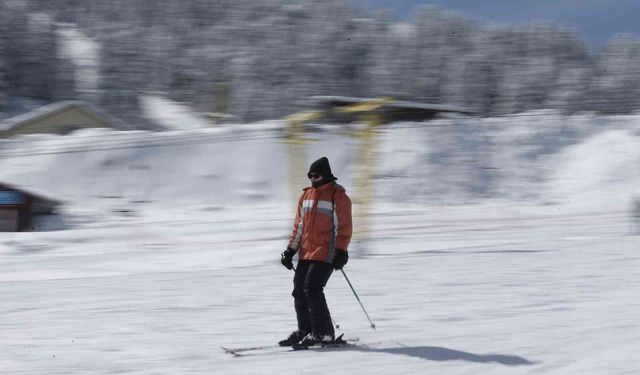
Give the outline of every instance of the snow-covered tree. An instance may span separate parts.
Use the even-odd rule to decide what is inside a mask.
[[[57,101],[77,99],[75,72],[75,66],[73,62],[67,58],[58,56],[54,66],[55,70],[54,83],[53,81],[54,89],[52,95],[52,99]]]
[[[42,13],[34,13],[29,14],[28,27],[28,32],[23,51],[23,59],[20,67],[21,73],[21,80],[19,94],[23,96],[35,98],[46,101],[50,101],[54,98],[55,75],[55,64],[57,53],[57,49],[56,36],[53,21],[50,16]]]
[[[637,43],[632,39],[615,41],[601,54],[593,56],[574,33],[556,26],[543,24],[515,28],[482,26],[461,16],[431,7],[419,9],[408,21],[398,22],[383,13],[370,14],[355,8],[345,0],[314,1],[310,0],[170,0],[153,1],[139,0],[8,0],[0,3],[0,37],[4,42],[5,95],[29,95],[47,100],[57,97],[60,75],[72,67],[55,67],[62,62],[49,58],[56,51],[51,24],[60,21],[77,23],[83,32],[99,41],[102,55],[101,102],[106,105],[127,108],[126,112],[136,111],[134,94],[145,89],[159,90],[202,111],[211,110],[215,87],[227,86],[231,97],[228,108],[234,114],[250,120],[282,116],[303,108],[311,95],[392,96],[414,100],[470,106],[485,114],[507,114],[539,108],[556,108],[571,112],[582,110],[623,113],[637,109]]]
[[[592,85],[590,103],[592,108],[601,112],[616,113],[626,113],[640,108],[640,39],[630,37],[616,39],[609,44],[598,60],[596,78]]]
[[[145,65],[144,57],[139,53],[141,40],[139,32],[121,31],[115,31],[105,35],[100,39],[101,47],[99,74],[100,78],[99,87],[100,93],[99,104],[126,118],[134,118],[139,111],[139,95],[148,88],[148,82],[144,82],[145,74]]]
[[[4,112],[3,111],[8,93],[8,88],[9,88],[7,80],[8,73],[7,66],[8,66],[7,59],[7,54],[5,51],[5,44],[4,39],[0,37],[0,112]],[[0,35],[2,32],[0,28]]]

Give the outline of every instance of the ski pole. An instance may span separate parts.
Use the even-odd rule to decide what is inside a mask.
[[[365,308],[355,290],[349,279],[343,269],[341,269],[341,271],[345,279],[349,285],[353,293],[361,307],[363,311],[371,325],[371,327],[374,331],[377,328],[369,316]]]

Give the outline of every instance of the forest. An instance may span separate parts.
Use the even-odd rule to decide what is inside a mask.
[[[48,102],[73,99],[88,101],[119,115],[133,123],[140,118],[139,95],[144,92],[162,92],[172,99],[186,103],[199,112],[222,111],[236,116],[244,121],[278,118],[305,108],[312,95],[339,95],[363,97],[387,96],[418,101],[467,107],[484,116],[493,116],[539,109],[556,109],[568,114],[583,111],[610,114],[631,113],[640,106],[640,40],[632,37],[617,37],[599,50],[591,51],[576,33],[556,24],[536,24],[520,27],[503,27],[481,24],[442,9],[425,7],[415,12],[408,21],[400,22],[384,12],[359,8],[346,1],[232,0],[9,0],[0,2],[0,114],[8,97],[23,97]],[[58,28],[72,24],[99,44],[98,87],[90,92],[77,86],[74,62],[59,53]]]

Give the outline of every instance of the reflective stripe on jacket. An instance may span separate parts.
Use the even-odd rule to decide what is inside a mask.
[[[316,260],[331,263],[335,255],[335,249],[342,249],[346,251],[351,240],[352,232],[351,202],[344,188],[333,181],[317,188],[307,187],[298,201],[298,207],[290,240],[288,246],[299,252],[299,260]]]

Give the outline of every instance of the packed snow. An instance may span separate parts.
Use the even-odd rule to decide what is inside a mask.
[[[0,142],[0,181],[41,190],[67,202],[60,215],[42,218],[33,232],[0,234],[0,288],[2,303],[0,369],[6,374],[302,374],[348,373],[353,374],[637,374],[640,368],[634,359],[640,348],[637,318],[640,308],[638,237],[628,208],[639,181],[638,117],[598,118],[587,114],[566,118],[550,112],[496,119],[444,119],[422,124],[392,124],[364,134],[320,125],[306,135],[306,142],[285,139],[285,125],[279,121],[166,132],[119,132],[102,129],[80,130],[67,136],[41,135],[18,137]],[[291,274],[278,261],[290,233],[295,202],[305,184],[306,167],[319,156],[329,156],[334,173],[354,201],[354,236],[345,270],[378,329],[373,331],[341,274],[336,272],[325,289],[332,316],[346,337],[359,338],[359,346],[320,352],[250,352],[246,357],[233,357],[219,348],[274,344],[295,329]],[[488,177],[473,174],[475,167],[487,169]],[[491,190],[482,189],[484,179],[491,182]]]

